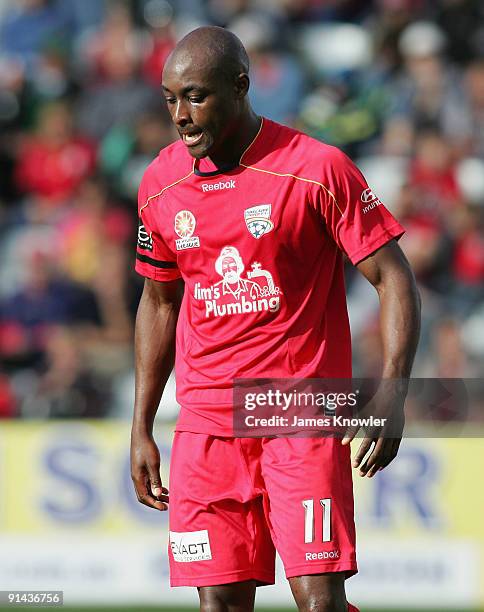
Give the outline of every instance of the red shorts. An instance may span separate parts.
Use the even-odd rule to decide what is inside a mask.
[[[329,572],[346,572],[347,577],[356,573],[355,534],[350,448],[334,438],[224,438],[189,432],[176,432],[172,450],[170,477],[170,533],[169,554],[171,586],[208,586],[254,579],[260,584],[273,584],[275,580],[275,548],[282,559],[287,577]]]

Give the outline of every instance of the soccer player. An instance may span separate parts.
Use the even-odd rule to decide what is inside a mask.
[[[229,30],[207,26],[190,32],[175,48],[164,67],[162,89],[181,140],[163,149],[144,174],[139,191],[139,228],[136,270],[146,278],[136,320],[136,395],[131,448],[132,476],[139,501],[159,511],[171,506],[169,552],[171,585],[198,586],[201,611],[253,611],[256,586],[274,583],[275,548],[280,553],[298,609],[325,612],[357,610],[346,601],[344,580],[356,572],[350,445],[354,430],[343,440],[333,437],[234,437],[232,422],[232,394],[234,378],[351,378],[351,348],[343,276],[343,252],[376,289],[380,298],[383,345],[383,379],[408,379],[418,338],[419,300],[413,276],[397,242],[404,230],[370,189],[360,172],[341,151],[255,114],[249,103],[248,57],[240,41]],[[398,434],[389,439],[384,428],[364,438],[353,462],[362,475],[371,477],[395,458],[404,421],[402,393],[378,391],[372,401]],[[160,456],[152,434],[155,412],[174,362],[180,411],[173,444],[170,471],[170,497],[160,478]]]

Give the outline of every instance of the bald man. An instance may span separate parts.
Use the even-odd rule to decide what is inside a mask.
[[[131,451],[132,476],[139,501],[162,512],[171,504],[169,553],[171,586],[198,586],[201,611],[253,611],[256,586],[274,583],[275,549],[279,552],[299,610],[326,612],[356,611],[345,596],[345,579],[356,573],[350,443],[357,430],[341,438],[316,435],[301,437],[279,430],[257,438],[247,427],[244,436],[233,429],[233,391],[235,378],[351,378],[351,349],[343,276],[344,253],[376,289],[380,298],[383,347],[383,379],[408,379],[418,338],[419,302],[413,275],[396,241],[404,232],[348,158],[338,150],[255,114],[249,103],[249,61],[240,40],[223,28],[205,27],[191,32],[179,43],[167,61],[162,78],[162,91],[181,140],[163,149],[146,171],[139,189],[139,228],[136,269],[146,279],[136,321],[136,392]],[[372,477],[395,458],[404,424],[403,393],[381,388],[373,399],[376,409],[388,417],[392,439],[385,427],[367,432],[352,462],[362,476]],[[160,455],[153,438],[153,423],[163,390],[174,363],[180,412],[173,442],[170,470],[170,498],[160,479]],[[221,291],[220,253],[231,253],[238,279],[257,291]]]

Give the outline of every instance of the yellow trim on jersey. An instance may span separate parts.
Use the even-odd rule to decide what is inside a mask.
[[[262,130],[264,122],[264,118],[262,116],[260,126],[256,135],[243,152],[239,160],[239,165],[243,165],[242,160],[244,156],[252,146],[254,144]]]
[[[145,204],[140,208],[140,215],[146,206],[147,207],[151,200],[162,195],[165,191],[172,187],[173,187],[184,180],[190,177],[194,172],[193,167],[189,174],[179,179],[173,183],[165,187],[159,192],[155,194],[148,197]]]
[[[334,194],[322,183],[318,181],[299,176],[289,173],[280,173],[273,171],[262,169],[255,166],[249,166],[242,163],[242,159],[255,142],[262,130],[264,123],[264,118],[261,116],[261,123],[258,132],[242,154],[239,161],[239,165],[244,168],[284,178],[286,177],[318,185],[330,195],[342,217],[344,217],[344,213],[341,209]],[[165,187],[159,192],[148,197],[145,204],[140,209],[140,215],[146,206],[147,207],[151,200],[162,195],[168,189],[175,186],[184,180],[188,179],[194,172],[196,160],[195,158],[190,173]]]
[[[280,173],[259,168],[254,166],[250,166],[240,163],[242,167],[256,171],[281,177],[288,177],[292,178],[317,185],[323,188],[332,198],[336,206],[342,217],[344,217],[344,214],[337,202],[336,198],[332,192],[323,184],[315,180],[302,177],[289,173]]]

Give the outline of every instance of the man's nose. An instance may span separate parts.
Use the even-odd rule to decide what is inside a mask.
[[[191,118],[186,105],[183,100],[177,102],[173,118],[176,125],[182,127],[191,122]]]

